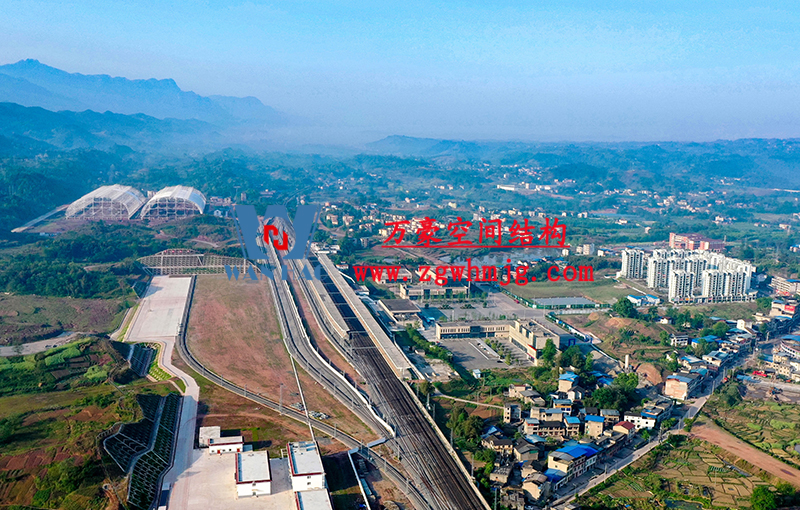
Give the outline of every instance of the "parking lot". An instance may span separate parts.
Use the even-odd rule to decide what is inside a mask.
[[[476,338],[468,339],[448,340],[440,342],[441,345],[451,351],[454,356],[454,361],[468,370],[481,369],[479,370],[510,368],[520,366],[532,366],[531,362],[525,359],[525,354],[515,346],[506,340],[500,341],[511,350],[514,354],[515,361],[512,366],[505,363],[503,359],[482,340]]]

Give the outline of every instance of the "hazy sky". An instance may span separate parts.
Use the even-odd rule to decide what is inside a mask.
[[[254,95],[267,104],[302,119],[304,136],[324,142],[370,141],[389,134],[474,139],[565,140],[705,140],[723,138],[800,136],[800,2],[757,2],[719,1],[505,1],[399,2],[363,1],[316,2],[130,1],[31,1],[3,0],[0,9],[0,64],[31,57],[66,71],[138,78],[174,78],[181,88],[203,94]]]

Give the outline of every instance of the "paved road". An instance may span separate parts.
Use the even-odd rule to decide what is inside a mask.
[[[18,346],[6,346],[0,347],[0,357],[8,357],[33,354],[46,351],[51,348],[64,345],[77,339],[85,333],[77,332],[64,332],[59,336],[39,341],[22,344]]]
[[[177,346],[179,354],[185,363],[211,382],[227,390],[242,396],[256,403],[304,424],[310,423],[313,428],[334,438],[350,448],[359,450],[361,454],[367,456],[379,470],[397,486],[405,494],[418,510],[433,510],[426,500],[419,492],[413,483],[408,483],[406,476],[390,462],[357,439],[336,429],[335,427],[316,419],[309,419],[306,415],[263,396],[254,394],[210,371],[195,358],[188,349],[184,336],[180,338]]]
[[[186,388],[182,402],[173,466],[165,475],[163,481],[163,485],[174,484],[170,499],[170,509],[183,510],[188,509],[188,484],[186,480],[186,472],[191,463],[197,410],[199,399],[199,387],[194,379],[172,364],[172,355],[178,336],[173,336],[175,332],[181,333],[184,328],[193,288],[193,281],[185,278],[154,277],[142,300],[131,325],[129,342],[158,342],[161,346],[158,363],[164,370],[182,380]]]
[[[688,403],[685,413],[681,418],[677,427],[673,428],[663,435],[660,441],[653,439],[645,446],[637,450],[623,458],[615,461],[609,467],[608,471],[591,479],[575,494],[559,499],[553,504],[553,508],[563,508],[576,497],[583,494],[595,486],[601,483],[614,474],[637,460],[648,453],[654,448],[667,439],[671,434],[683,432],[683,420],[695,418],[707,401],[711,394],[714,387],[719,384],[723,377],[722,371],[717,377],[703,386],[704,389],[698,397]],[[734,367],[743,363],[747,358],[740,358]]]
[[[800,393],[800,384],[785,383],[779,382],[763,381],[755,379],[757,380],[750,382],[746,384],[752,384],[756,385],[770,387],[768,388],[776,387],[782,390],[794,393]]]

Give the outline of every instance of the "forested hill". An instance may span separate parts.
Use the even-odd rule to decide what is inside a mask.
[[[516,167],[526,167],[543,172],[543,176],[555,179],[574,179],[590,185],[600,183],[613,187],[649,186],[654,190],[662,183],[681,179],[694,182],[724,180],[768,188],[782,187],[800,189],[800,139],[759,139],[723,140],[703,143],[681,142],[642,143],[636,142],[612,143],[536,143],[491,141],[470,141],[390,136],[367,145],[368,152],[376,154],[430,159],[440,164],[478,163]]]

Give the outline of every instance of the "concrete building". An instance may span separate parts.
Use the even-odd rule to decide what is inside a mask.
[[[496,464],[489,477],[490,481],[496,483],[503,485],[507,484],[509,480],[512,470],[512,465],[507,463],[505,464]]]
[[[470,284],[465,282],[449,282],[444,285],[439,285],[432,283],[421,282],[417,284],[401,284],[399,290],[399,294],[402,299],[417,300],[424,300],[437,298],[441,299],[462,297],[469,298]],[[402,276],[398,275],[401,280]]]
[[[527,494],[529,498],[536,502],[545,500],[549,497],[551,489],[551,484],[547,476],[542,473],[536,473],[528,476],[523,480],[522,487],[523,491]]]
[[[789,279],[778,276],[773,276],[770,286],[776,294],[784,296],[792,296],[800,293],[800,279]]]
[[[519,421],[521,418],[521,407],[517,404],[510,403],[506,403],[504,406],[504,410],[503,419],[504,423],[511,423]]]
[[[454,322],[436,323],[435,331],[437,340],[467,338],[473,338],[508,337],[509,331],[511,324],[507,322],[479,321],[463,321],[459,322]]]
[[[798,301],[794,299],[774,299],[771,305],[770,314],[771,317],[779,316],[794,317],[798,312],[798,308],[800,308]]]
[[[795,360],[800,359],[800,336],[796,335],[784,335],[781,340],[780,348],[780,352],[787,357]]]
[[[647,272],[646,255],[644,251],[640,249],[626,249],[622,251],[622,265],[621,269],[618,273],[618,277],[621,277],[629,279],[645,279]]]
[[[604,419],[605,423],[612,425],[620,421],[620,414],[618,410],[612,409],[601,409],[600,414]]]
[[[200,448],[208,448],[210,439],[215,438],[221,438],[221,427],[217,426],[212,426],[210,427],[200,427],[199,431],[198,440],[198,444]]]
[[[580,476],[596,464],[598,451],[589,446],[583,445],[575,445],[561,448],[551,453],[548,458],[548,471],[553,470],[564,474],[559,482],[559,486],[571,480]]]
[[[500,454],[505,455],[510,455],[512,452],[514,444],[512,440],[494,435],[490,435],[481,440],[481,445],[485,448],[491,449]]]
[[[120,220],[132,218],[146,202],[144,195],[138,190],[129,186],[114,185],[100,187],[83,196],[68,206],[65,213],[66,218],[98,220]]]
[[[719,252],[724,250],[724,242],[712,239],[699,234],[684,234],[670,233],[669,243],[670,249],[680,249],[704,251],[712,251]]]
[[[693,299],[693,293],[695,278],[694,274],[684,270],[674,270],[669,273],[668,288],[668,299],[672,302],[687,302]]]
[[[699,373],[685,372],[679,372],[668,376],[665,384],[664,395],[673,399],[681,401],[691,398],[692,395],[700,385],[703,379]]]
[[[295,492],[295,501],[297,510],[334,510],[327,489],[316,489],[314,490],[307,490],[299,492]]]
[[[294,442],[288,444],[288,455],[292,488],[295,492],[319,489],[326,489],[325,475],[317,444],[313,441],[305,441],[303,442]]]
[[[244,444],[242,436],[232,436],[230,437],[224,437],[210,438],[208,441],[208,448],[209,454],[214,454],[233,453],[242,452]]]
[[[255,497],[271,494],[271,475],[268,452],[264,451],[252,452],[236,453],[235,475],[235,479],[237,494],[237,498],[248,497]]]
[[[628,421],[620,421],[614,425],[612,430],[619,433],[624,434],[627,438],[631,438],[636,432],[636,428],[634,424]]]
[[[410,300],[406,299],[382,299],[378,301],[379,307],[384,311],[397,326],[403,327],[417,323],[422,323],[419,316],[420,308]]]
[[[579,376],[573,372],[566,372],[560,375],[558,381],[558,391],[564,393],[569,391],[578,384]]]
[[[604,429],[605,421],[603,417],[594,415],[587,415],[585,418],[585,428],[586,434],[593,438],[596,438],[603,434]]]
[[[634,425],[637,431],[644,429],[652,429],[656,427],[657,422],[656,418],[645,416],[644,417],[641,413],[629,412],[624,414],[624,421],[628,421]]]

